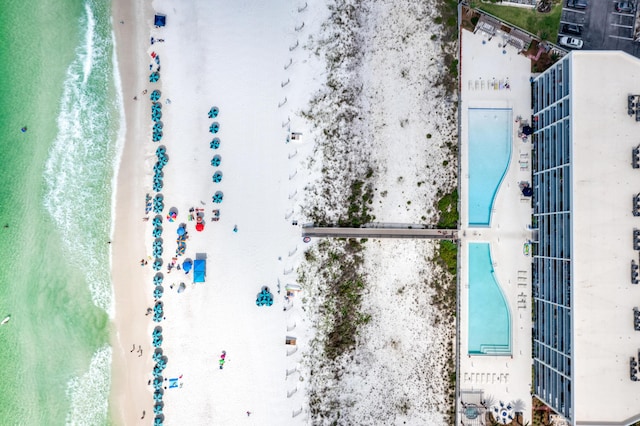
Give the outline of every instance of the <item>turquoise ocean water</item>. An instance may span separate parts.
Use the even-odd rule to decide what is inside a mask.
[[[119,155],[121,112],[119,81],[115,72],[110,2],[97,0],[4,0],[0,11],[0,183],[0,319],[11,314],[11,321],[0,327],[0,425],[53,425],[64,424],[97,425],[106,423],[110,375],[109,314],[112,309],[109,243],[111,228],[114,169]],[[21,126],[27,126],[27,133],[21,133]]]

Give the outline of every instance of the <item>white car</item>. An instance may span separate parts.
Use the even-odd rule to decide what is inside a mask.
[[[573,49],[581,49],[583,46],[583,40],[573,37],[563,36],[559,38],[558,43],[562,46],[567,47]]]

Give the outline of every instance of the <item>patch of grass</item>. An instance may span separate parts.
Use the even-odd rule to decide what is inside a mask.
[[[373,217],[370,213],[368,205],[372,204],[373,196],[373,189],[371,184],[361,180],[354,180],[350,187],[350,194],[348,198],[349,205],[347,211],[347,218],[341,218],[338,222],[339,226],[344,227],[360,227],[360,226],[373,221]],[[373,172],[369,169],[366,174],[367,178],[371,176]]]
[[[438,255],[438,259],[442,262],[444,267],[451,275],[455,276],[457,271],[457,246],[454,242],[446,240],[441,240],[439,246]]]
[[[478,0],[471,0],[471,6],[489,13],[508,23],[515,25],[533,34],[538,35],[541,39],[556,42],[562,10],[562,2],[556,2],[549,13],[541,13],[533,9],[514,7],[482,2]]]
[[[456,229],[459,218],[459,213],[457,209],[458,199],[458,193],[456,188],[450,193],[445,195],[438,201],[437,206],[440,216],[437,227],[441,229]]]

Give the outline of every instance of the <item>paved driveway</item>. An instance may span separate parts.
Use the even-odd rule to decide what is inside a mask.
[[[574,23],[583,26],[582,38],[585,50],[621,50],[640,58],[640,43],[633,41],[634,24],[637,12],[629,14],[615,12],[614,6],[616,2],[611,0],[590,0],[588,8],[584,11],[570,9],[565,7],[562,11],[560,29],[564,23]]]

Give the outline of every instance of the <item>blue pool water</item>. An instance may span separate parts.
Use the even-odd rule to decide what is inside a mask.
[[[504,296],[494,274],[491,257],[489,243],[468,243],[469,258],[469,301],[468,322],[469,326],[468,333],[468,354],[473,355],[511,355],[511,322],[510,313]]]
[[[496,193],[507,169],[511,153],[512,126],[512,109],[479,109],[469,108],[469,141],[468,145],[469,165],[469,183],[468,210],[470,226],[490,226],[491,212]]]

